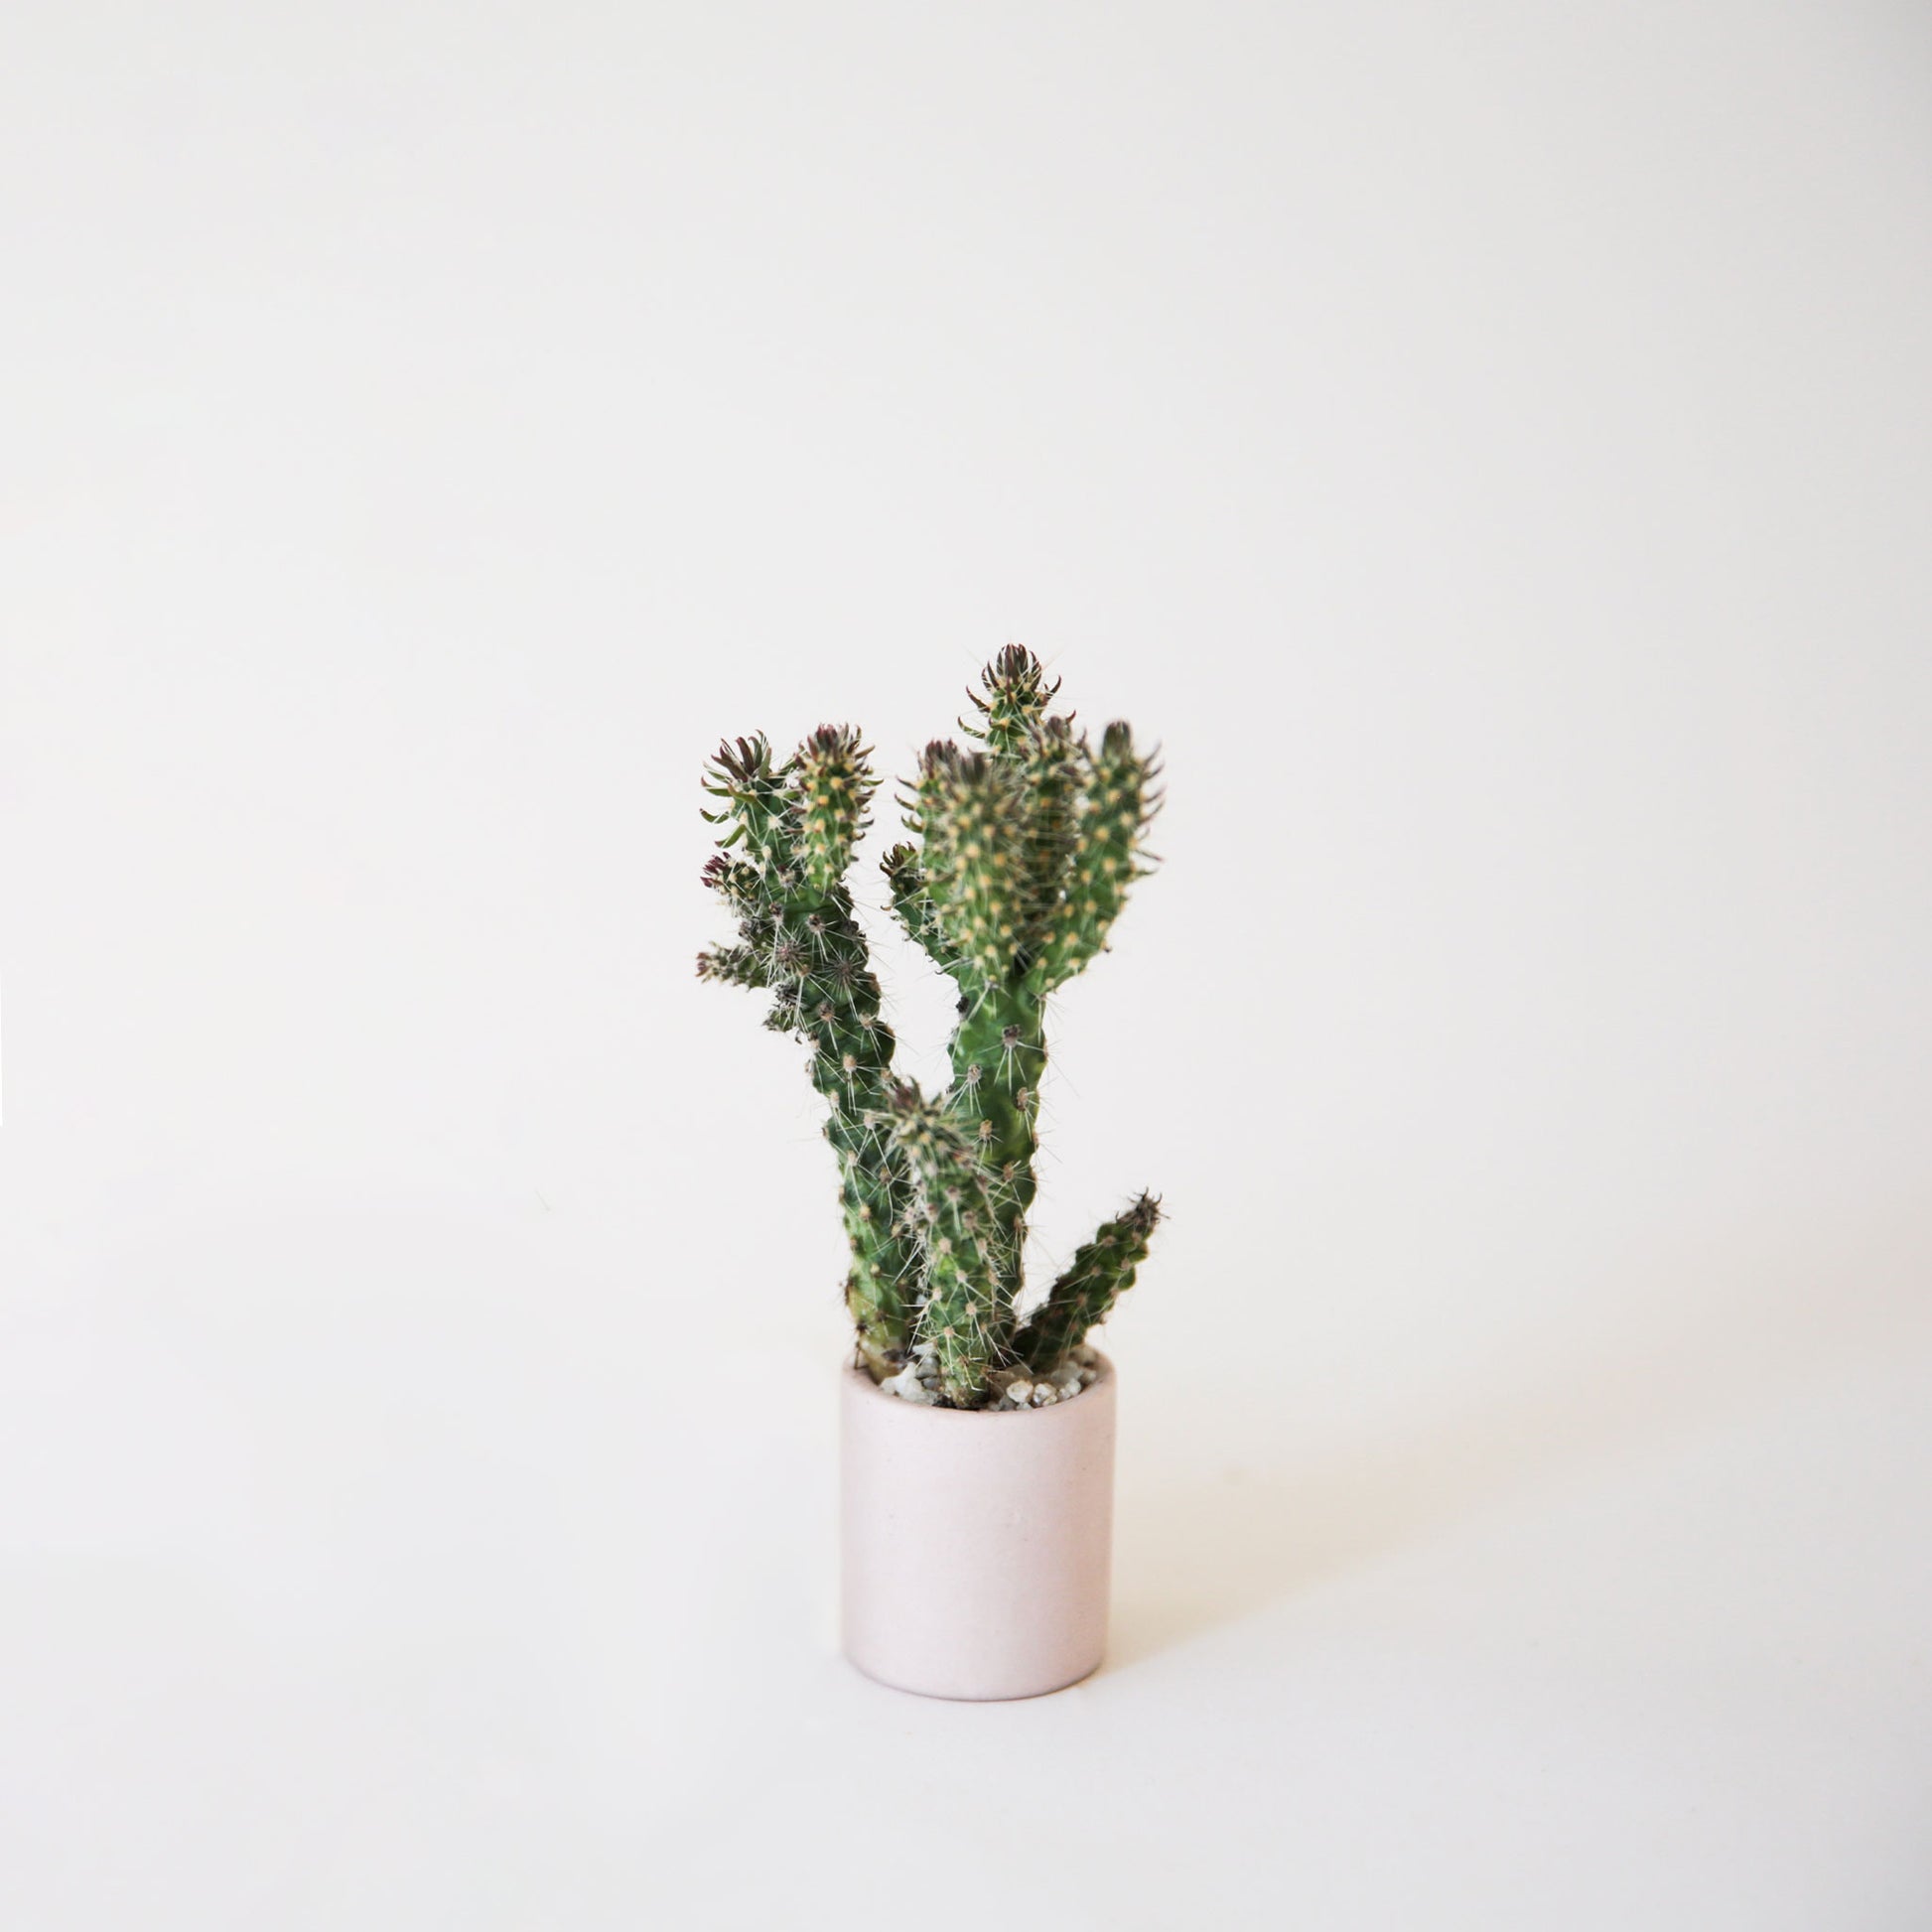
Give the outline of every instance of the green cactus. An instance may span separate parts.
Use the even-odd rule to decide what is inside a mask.
[[[739,918],[738,944],[699,955],[699,977],[772,992],[767,1025],[811,1043],[811,1079],[830,1104],[825,1132],[838,1158],[851,1264],[845,1291],[864,1366],[883,1381],[918,1357],[943,1403],[983,1407],[1003,1369],[1051,1378],[1134,1278],[1161,1210],[1146,1192],[1083,1247],[1037,1308],[1021,1317],[1027,1216],[1035,1197],[1035,1119],[1046,1056],[1045,1000],[1101,951],[1134,880],[1150,870],[1143,841],[1157,804],[1154,759],[1136,750],[1126,724],[1107,725],[1098,748],[1049,708],[1057,691],[1030,651],[1011,645],[983,670],[971,751],[948,741],[927,746],[903,806],[915,842],[895,846],[882,862],[892,905],[905,930],[960,990],[948,1091],[934,1100],[893,1077],[894,1035],[880,1016],[880,990],[845,882],[876,786],[865,746],[850,728],[821,728],[781,766],[761,737],[725,744],[707,768],[706,787],[723,804],[706,819],[726,828],[703,877]]]
[[[1092,1242],[1081,1247],[1048,1300],[1027,1320],[1014,1339],[1014,1350],[1029,1370],[1048,1375],[1087,1330],[1105,1319],[1118,1296],[1133,1284],[1138,1267],[1146,1257],[1150,1236],[1161,1215],[1158,1201],[1144,1192],[1122,1216],[1103,1225]]]

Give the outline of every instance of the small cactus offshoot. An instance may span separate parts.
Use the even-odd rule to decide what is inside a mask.
[[[702,876],[738,918],[738,943],[699,954],[699,977],[771,992],[767,1026],[810,1044],[809,1076],[829,1106],[825,1133],[837,1156],[851,1263],[845,1289],[863,1366],[883,1383],[916,1357],[930,1362],[940,1401],[958,1408],[984,1407],[1004,1371],[1051,1380],[1135,1278],[1161,1210],[1147,1192],[1095,1233],[1037,1306],[1024,1311],[1023,1249],[1035,1190],[1035,1118],[1046,1055],[1044,1009],[1048,996],[1101,952],[1133,882],[1151,869],[1143,841],[1158,804],[1155,762],[1120,722],[1106,726],[1098,745],[1050,708],[1057,691],[1030,650],[1010,645],[983,670],[967,732],[975,747],[937,740],[926,748],[901,803],[912,841],[895,846],[882,861],[891,903],[903,928],[960,990],[948,1091],[932,1098],[893,1073],[894,1040],[847,880],[877,786],[867,749],[854,729],[823,727],[779,764],[762,737],[726,742],[705,771],[720,843]]]

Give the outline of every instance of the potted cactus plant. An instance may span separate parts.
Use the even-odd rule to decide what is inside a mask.
[[[1111,1514],[1115,1376],[1086,1338],[1136,1277],[1161,1210],[1145,1191],[1082,1246],[1044,1296],[1029,1305],[1023,1274],[1050,995],[1101,952],[1133,882],[1149,869],[1143,841],[1156,805],[1154,761],[1118,722],[1093,741],[1050,707],[1058,690],[1030,651],[1011,645],[982,671],[971,746],[928,744],[902,802],[913,842],[895,845],[882,862],[892,907],[907,933],[959,990],[949,1088],[934,1097],[894,1072],[895,1043],[847,880],[877,784],[857,730],[823,727],[780,763],[760,736],[725,744],[705,773],[720,843],[703,876],[738,918],[738,942],[699,955],[699,977],[771,992],[768,1028],[803,1038],[837,1161],[850,1263],[844,1294],[857,1336],[843,1391],[843,1616],[846,1653],[869,1676],[931,1695],[984,1699],[1035,1695],[1086,1676],[1104,1649]]]

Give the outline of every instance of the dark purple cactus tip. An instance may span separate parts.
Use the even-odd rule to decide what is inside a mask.
[[[800,759],[808,763],[835,761],[840,762],[855,761],[869,756],[867,749],[863,744],[861,732],[854,726],[821,724],[804,742],[800,749]]]
[[[969,702],[988,724],[985,733],[969,726],[974,736],[998,740],[1004,753],[1016,750],[1015,740],[1037,728],[1044,710],[1059,689],[1058,679],[1048,686],[1040,661],[1026,646],[1010,642],[981,670],[980,682],[987,695],[968,687]]]

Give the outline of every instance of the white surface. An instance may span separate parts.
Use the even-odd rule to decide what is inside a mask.
[[[1932,1920],[1932,50],[1916,7],[1334,8],[13,7],[0,30],[0,639],[7,1120],[0,1144],[0,1865],[8,1930],[823,1925],[1920,1929]],[[830,1496],[839,1235],[805,1080],[747,1000],[689,977],[717,922],[697,883],[696,760],[720,732],[857,718],[900,769],[1009,636],[1052,658],[1085,718],[1128,715],[1169,749],[1168,866],[1058,1012],[1040,1249],[1049,1262],[1143,1181],[1173,1210],[1145,1283],[1107,1337],[1124,1379],[1116,1662],[1087,1687],[1022,1710],[914,1704],[852,1677],[832,1652]],[[899,948],[886,958],[916,1069],[937,1067],[945,1002]]]

